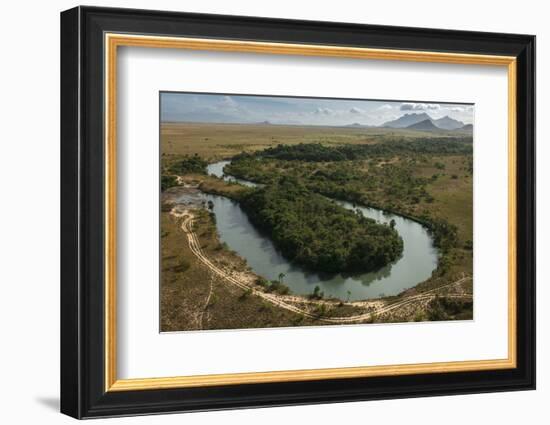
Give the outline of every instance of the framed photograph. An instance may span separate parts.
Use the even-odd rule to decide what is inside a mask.
[[[61,412],[80,418],[533,389],[535,385],[535,36],[119,9],[79,7],[61,13],[61,192],[62,196],[61,361]]]

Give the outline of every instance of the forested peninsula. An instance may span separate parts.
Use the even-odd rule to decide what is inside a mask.
[[[268,234],[285,257],[314,270],[330,273],[345,272],[366,272],[376,270],[396,260],[401,255],[403,248],[402,239],[391,226],[378,223],[374,220],[362,216],[360,212],[354,212],[343,208],[333,201],[309,190],[296,179],[284,177],[265,187],[249,192],[240,199],[240,203],[253,223]]]

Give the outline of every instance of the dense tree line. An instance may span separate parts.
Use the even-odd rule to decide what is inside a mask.
[[[332,146],[326,146],[319,143],[314,143],[290,145],[278,145],[253,154],[244,153],[236,157],[237,159],[243,156],[253,156],[291,161],[321,162],[358,160],[378,156],[388,156],[404,154],[472,154],[471,138],[428,138],[409,141],[399,139],[375,144],[352,144]]]
[[[431,231],[435,246],[440,249],[445,253],[457,245],[457,227],[442,219],[438,219],[425,215],[419,218],[427,228]]]
[[[171,175],[162,175],[161,178],[161,191],[164,191],[171,187],[179,185],[178,184],[177,179],[175,176]]]
[[[402,240],[396,231],[387,225],[380,224],[356,212],[347,210],[322,196],[311,191],[296,179],[289,177],[284,177],[263,188],[247,193],[240,201],[252,222],[269,234],[276,245],[287,258],[318,271],[331,272],[348,272],[376,270],[397,259],[402,252],[403,246]]]
[[[195,154],[194,156],[187,156],[182,159],[175,162],[169,166],[169,170],[172,174],[181,175],[194,173],[199,174],[206,174],[206,171],[208,163],[203,159],[199,156]]]

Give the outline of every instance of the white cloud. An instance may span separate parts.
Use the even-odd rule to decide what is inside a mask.
[[[421,104],[411,103],[404,103],[400,105],[400,110],[404,111],[419,110],[420,110],[424,109],[422,105]]]
[[[315,110],[315,114],[318,114],[331,115],[335,112],[329,108],[324,108],[320,107]]]
[[[234,99],[229,96],[223,96],[223,97],[220,103],[221,103],[222,106],[235,108],[236,106],[237,108],[238,104]]]
[[[427,112],[435,119],[447,114],[464,122],[472,122],[474,106],[463,104],[443,104],[423,102],[393,101],[387,100],[350,102],[349,100],[286,99],[259,97],[242,97],[238,95],[208,95],[186,94],[162,94],[162,120],[179,120],[213,122],[256,122],[269,121],[275,123],[298,123],[318,125],[345,125],[356,122],[367,124],[378,124],[398,118],[406,113],[416,113]]]
[[[405,111],[413,111],[438,110],[442,108],[439,104],[419,103],[402,103],[400,107],[400,110]]]
[[[234,99],[229,96],[223,96],[209,106],[206,106],[206,108],[215,111],[224,111],[226,112],[239,110],[240,106]]]

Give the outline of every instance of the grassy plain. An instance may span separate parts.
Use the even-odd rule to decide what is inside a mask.
[[[449,223],[457,228],[457,241],[440,262],[440,270],[429,279],[397,297],[390,297],[382,302],[388,303],[442,286],[465,275],[472,276],[473,202],[473,181],[471,155],[418,155],[413,158],[403,155],[349,162],[305,164],[281,167],[266,162],[266,167],[273,167],[273,172],[294,174],[304,179],[319,170],[324,171],[344,168],[356,170],[358,177],[355,181],[363,196],[380,207],[413,217],[429,216]],[[186,237],[173,217],[166,210],[162,215],[162,249],[161,326],[163,331],[178,330],[289,326],[319,324],[314,320],[266,303],[262,299],[247,295],[240,289],[216,283],[216,279],[191,255]],[[175,123],[162,123],[161,128],[162,165],[165,170],[183,157],[196,155],[209,162],[230,158],[243,152],[252,153],[282,144],[320,143],[326,146],[374,144],[394,140],[412,141],[434,137],[450,137],[462,134],[448,131],[434,132],[394,129],[297,126]],[[421,320],[467,319],[472,317],[471,302],[433,299],[415,303],[370,320],[387,322]],[[197,224],[201,243],[206,254],[239,269],[247,268],[240,258],[226,249],[220,249],[215,233],[215,227],[205,215]],[[245,188],[203,175],[185,175],[180,183],[196,186],[206,192],[222,194],[231,197],[238,196]],[[332,305],[323,315],[331,316],[360,311],[362,307],[340,303]],[[389,177],[399,176],[402,192],[392,192]],[[461,293],[471,293],[473,289],[470,278],[457,289]],[[411,185],[414,190],[407,194],[408,180],[418,179],[423,183]],[[363,177],[375,182],[373,187],[362,186]]]
[[[322,143],[327,145],[348,144],[364,144],[377,143],[389,138],[402,137],[413,139],[425,137],[443,137],[456,135],[461,133],[444,131],[436,132],[415,131],[403,129],[339,127],[301,126],[291,126],[260,124],[245,125],[241,124],[229,124],[175,123],[168,122],[161,124],[161,152],[167,157],[197,154],[210,161],[228,158],[243,151],[252,152],[281,144]]]

